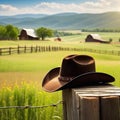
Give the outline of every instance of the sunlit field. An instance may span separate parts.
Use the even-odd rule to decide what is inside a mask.
[[[65,51],[61,52],[51,52],[33,53],[29,53],[18,55],[5,56],[1,56],[0,63],[0,80],[1,84],[0,84],[2,87],[4,82],[5,86],[8,82],[10,86],[10,83],[18,82],[19,83],[26,80],[27,81],[35,83],[38,82],[39,86],[44,75],[51,69],[60,66],[63,58],[64,57],[70,54],[85,54],[90,55],[94,57],[96,61],[96,67],[97,71],[105,72],[109,73],[113,75],[118,79],[119,79],[119,72],[118,74],[120,67],[120,57],[118,56],[108,55],[98,54],[86,52],[79,52]],[[5,82],[6,80],[6,84]]]
[[[120,69],[120,56],[94,53],[83,51],[53,51],[49,52],[26,53],[8,55],[0,56],[0,107],[5,106],[28,106],[26,105],[35,106],[42,106],[47,105],[54,104],[62,100],[62,96],[61,91],[53,93],[48,93],[42,90],[41,83],[43,79],[47,72],[53,68],[60,66],[61,66],[62,59],[66,56],[72,54],[84,54],[92,56],[95,59],[96,63],[96,71],[101,72],[107,73],[115,77],[115,82],[110,84],[120,87],[120,77],[119,73]],[[62,37],[62,42],[56,42],[55,43],[54,38],[50,38],[50,41],[0,41],[0,46],[1,48],[6,47],[11,47],[11,46],[15,47],[19,45],[22,46],[32,46],[36,45],[45,46],[60,46],[64,47],[85,48],[89,48],[103,50],[109,50],[120,51],[120,44],[118,43],[109,44],[91,43],[84,43],[84,39],[85,35],[81,34],[83,35],[78,35],[72,36]],[[15,109],[0,109],[0,119],[3,120],[7,119],[14,120],[62,120],[62,104],[60,104],[56,107],[49,107],[42,109],[38,108],[30,109],[19,109],[21,110]],[[115,37],[115,33],[109,33],[107,34],[103,33],[99,33],[105,38],[109,41],[109,38],[114,38],[114,42],[118,41],[120,35],[117,32]]]

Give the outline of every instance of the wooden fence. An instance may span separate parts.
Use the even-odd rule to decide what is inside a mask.
[[[9,55],[17,53],[16,54],[26,53],[41,52],[45,52],[49,51],[47,52],[56,51],[83,51],[97,53],[102,54],[115,55],[120,56],[120,51],[108,50],[100,50],[88,48],[74,48],[70,47],[72,48],[67,47],[55,46],[19,46],[15,47],[10,47],[4,48],[0,48],[0,56],[5,55]]]
[[[64,120],[120,120],[120,88],[112,86],[113,85],[105,85],[103,86],[89,86],[78,88],[71,89],[67,89],[63,90],[63,106],[64,116]]]

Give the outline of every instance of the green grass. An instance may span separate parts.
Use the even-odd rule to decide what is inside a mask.
[[[19,55],[18,54],[5,56],[1,56],[0,61],[0,72],[33,72],[44,71],[48,70],[57,66],[60,66],[61,64],[61,62],[63,58],[64,57],[70,54],[84,54],[93,55],[91,56],[95,57],[96,61],[101,61],[105,62],[106,65],[106,62],[119,62],[119,56],[106,55],[102,54],[98,54],[86,52],[82,52],[66,51],[61,52],[56,51],[58,52],[46,52],[34,53],[30,54],[32,53],[27,53]],[[100,64],[102,63],[98,63],[98,65]]]
[[[41,77],[37,78],[39,81],[40,81],[49,70],[56,67],[61,66],[62,59],[66,56],[70,54],[85,54],[90,55],[94,57],[96,61],[96,67],[97,71],[100,71],[109,73],[113,75],[117,76],[117,81],[119,78],[120,80],[118,71],[120,70],[120,60],[119,56],[108,55],[98,54],[86,52],[76,52],[68,51],[65,51],[61,52],[50,52],[34,53],[30,54],[32,53],[27,54],[26,52],[26,54],[6,56],[1,56],[0,63],[0,70],[1,74],[5,72],[11,72],[16,74],[20,72],[27,73],[28,75],[29,71],[31,74],[33,71],[33,77],[35,72],[40,73],[37,76],[39,75]],[[4,77],[0,79],[2,79],[6,78],[3,76],[1,77]]]
[[[104,72],[114,76],[116,80],[113,84],[120,87],[120,77],[119,73],[120,69],[120,57],[111,55],[101,54],[86,52],[63,51],[62,51],[56,52],[49,52],[29,53],[17,54],[2,56],[0,56],[0,99],[0,106],[19,106],[24,105],[41,106],[56,103],[60,100],[62,100],[62,96],[61,91],[53,93],[48,93],[44,92],[41,88],[41,83],[43,78],[47,72],[53,68],[60,66],[61,66],[62,59],[66,56],[70,54],[85,54],[90,55],[94,57],[96,62],[96,71],[100,72]],[[6,47],[22,45],[20,46],[28,45],[26,46],[38,45],[42,45],[49,46],[47,45],[56,46],[70,47],[83,48],[90,48],[104,50],[120,50],[119,43],[118,45],[110,44],[83,43],[85,42],[80,43],[80,39],[81,41],[84,39],[85,35],[76,35],[74,36],[62,37],[63,42],[43,41],[9,41],[0,41],[0,47]],[[49,107],[42,109],[4,109],[0,109],[0,120],[34,120],[62,120],[62,106],[61,104],[56,107]],[[112,35],[115,40],[116,42],[119,36],[119,35],[112,34],[108,34],[101,33],[104,37],[108,38]]]
[[[92,34],[99,34],[100,35],[102,39],[109,41],[110,37],[113,41],[114,42],[118,42],[120,38],[120,33],[118,32],[81,32],[81,34],[79,35],[68,36],[62,37],[64,41],[71,42],[84,42],[84,41],[87,36],[87,35]],[[74,34],[74,31],[73,32]]]
[[[15,55],[5,56],[1,56],[0,61],[0,75],[1,88],[0,91],[0,106],[24,106],[28,105],[35,106],[39,106],[50,105],[62,100],[62,96],[61,91],[53,93],[48,93],[44,92],[41,88],[41,82],[46,73],[51,69],[58,66],[61,66],[62,58],[70,54],[85,54],[90,55],[94,57],[96,61],[96,71],[103,72],[113,75],[116,79],[116,80],[113,84],[117,86],[120,86],[120,78],[119,74],[120,68],[120,60],[119,56],[106,55],[90,53],[88,52],[75,52],[67,51],[65,52],[50,52],[26,54]],[[61,104],[56,107],[49,107],[41,109],[42,108],[26,109],[17,109],[13,108],[9,109],[0,109],[0,119],[3,120],[5,119],[14,120],[61,120],[63,119],[62,110],[62,104]],[[14,86],[13,83],[11,86],[11,82],[15,82]],[[27,76],[29,80],[26,80]],[[36,77],[36,74],[38,78],[34,78]],[[6,83],[4,83],[5,81],[6,78]],[[23,76],[20,75],[23,74]]]
[[[21,87],[15,86],[14,89],[11,89],[8,87],[0,90],[0,107],[5,106],[3,107],[10,106],[42,106],[47,106],[49,107],[39,108],[31,108],[27,109],[23,108],[12,108],[0,109],[0,120],[62,120],[62,106],[63,105],[59,104],[55,107],[49,105],[55,104],[59,101],[61,101],[61,92],[57,92],[52,94],[47,94],[39,89],[40,88],[37,88],[31,84],[23,83]],[[58,118],[60,119],[57,119]]]
[[[2,72],[22,72],[26,71],[29,72],[34,71],[32,72],[39,71],[45,71],[51,68],[60,65],[58,64],[62,58],[62,54],[64,53],[56,52],[50,52],[52,53],[47,52],[43,52],[41,53],[36,53],[30,54],[32,53],[26,54],[16,55],[6,56],[2,56],[0,62],[0,67],[1,65],[0,70]],[[58,54],[60,55],[58,59]]]

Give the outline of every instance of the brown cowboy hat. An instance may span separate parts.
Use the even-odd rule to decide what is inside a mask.
[[[69,55],[63,59],[61,67],[53,68],[55,69],[50,70],[44,78],[42,84],[42,86],[45,91],[52,92],[59,90],[62,90],[66,88],[70,88],[79,87],[85,85],[101,84],[105,83],[112,82],[115,80],[112,76],[105,73],[97,72],[95,70],[95,61],[91,56],[85,55]]]

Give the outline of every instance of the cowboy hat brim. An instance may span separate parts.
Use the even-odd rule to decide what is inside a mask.
[[[115,80],[114,77],[105,73],[99,72],[91,72],[85,73],[81,75],[79,75],[68,82],[63,81],[59,80],[59,77],[60,67],[56,67],[58,68],[55,68],[49,71],[46,76],[45,76],[43,80],[42,87],[45,91],[49,92],[53,92],[58,90],[62,90],[68,88],[73,88],[82,86],[87,85],[101,84],[105,83],[112,82]]]

